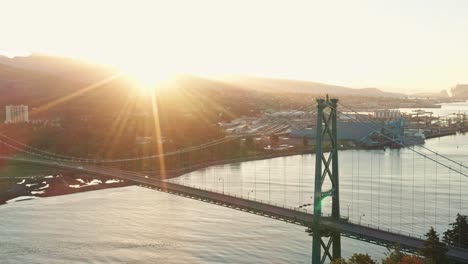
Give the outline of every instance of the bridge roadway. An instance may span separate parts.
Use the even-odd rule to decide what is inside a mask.
[[[166,192],[236,209],[284,221],[309,227],[312,226],[313,215],[297,209],[291,208],[287,208],[259,201],[251,200],[241,197],[177,184],[165,181],[159,179],[149,178],[142,174],[105,167],[88,164],[77,164],[69,162],[65,162],[23,158],[0,156],[1,159],[13,160],[76,171],[89,173],[95,175],[117,178],[134,182],[138,184]],[[339,231],[342,235],[359,240],[384,246],[389,246],[398,245],[404,249],[415,252],[423,247],[424,240],[422,239],[394,233],[373,227],[360,225],[349,222],[344,219],[336,221],[325,216],[322,221],[322,226],[326,229]],[[448,253],[449,259],[468,263],[468,250],[464,249],[451,247]]]

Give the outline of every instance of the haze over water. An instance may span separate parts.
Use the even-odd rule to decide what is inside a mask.
[[[340,168],[340,191],[341,217],[348,217],[348,206],[350,220],[357,223],[361,221],[364,225],[370,225],[384,229],[420,237],[432,226],[442,233],[456,217],[457,213],[468,214],[468,195],[465,191],[468,186],[468,178],[419,155],[406,148],[404,149],[370,150],[348,150],[339,152]],[[300,210],[312,211],[315,167],[315,155],[298,155],[285,157],[212,167],[170,180],[179,183],[214,190],[227,193],[259,200],[269,203],[296,208],[305,204],[311,204]],[[424,146],[461,162],[468,160],[468,135],[456,135],[427,140]],[[427,154],[430,158],[445,163],[449,162],[419,147],[415,147],[416,151]],[[324,215],[331,213],[331,199],[325,199],[323,210]],[[467,174],[467,170],[449,163],[452,168]]]
[[[311,263],[311,239],[303,227],[219,206],[139,187],[129,187],[32,200],[0,206],[0,254],[4,263],[80,263],[85,259],[94,262],[126,263],[130,262],[149,263]],[[341,212],[343,218],[349,216],[352,221],[419,236],[434,225],[440,234],[453,222],[457,213],[468,214],[467,178],[421,157],[407,149],[388,150],[349,150],[340,152]],[[294,156],[217,166],[194,172],[171,180],[180,183],[294,207],[312,202],[313,179],[315,155],[298,155]],[[424,146],[462,162],[468,160],[468,135],[459,135],[427,140]],[[386,250],[380,247],[345,238],[343,244],[343,255],[347,257],[356,252],[368,253],[379,260]],[[420,147],[416,147],[416,151],[425,151]],[[324,211],[329,209],[327,204]]]

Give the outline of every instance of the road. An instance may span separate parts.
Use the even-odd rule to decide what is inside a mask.
[[[220,193],[177,184],[157,179],[151,178],[142,174],[105,167],[88,164],[76,164],[68,162],[64,162],[14,157],[0,156],[0,159],[14,160],[54,167],[75,171],[84,172],[91,174],[117,178],[133,182],[162,191],[236,209],[284,221],[309,227],[312,226],[313,215],[297,208],[290,208],[268,203],[264,201],[251,200],[241,197],[229,194]],[[322,221],[322,227],[338,231],[343,235],[360,240],[385,246],[399,245],[401,248],[409,250],[416,251],[423,247],[424,240],[406,235],[393,233],[388,231],[368,226],[363,226],[349,222],[343,219],[336,221],[328,217],[324,217]],[[468,250],[459,248],[449,248],[448,255],[450,259],[468,263]]]

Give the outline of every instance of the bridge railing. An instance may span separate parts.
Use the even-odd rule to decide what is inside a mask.
[[[304,212],[312,215],[313,213],[304,208],[301,208],[279,203],[273,202],[269,200],[259,199],[257,197],[247,196],[243,194],[239,195],[235,193],[232,193],[211,188],[201,187],[194,184],[187,184],[178,182],[178,184],[198,189],[202,189],[217,193],[254,201],[298,211]],[[68,162],[60,162],[54,161],[23,158],[7,157],[26,161],[30,161],[46,163],[52,165],[60,165],[65,168],[69,167],[84,166],[79,170],[91,172],[96,167],[92,165],[76,164]],[[373,228],[379,230],[390,232],[397,234],[415,238],[420,239],[424,236],[408,232],[403,232],[397,229],[393,229],[390,227],[384,227],[370,223],[366,223],[364,224],[354,220],[347,219],[348,222],[358,225],[361,225]],[[145,175],[137,172],[129,171],[124,171],[110,167],[99,166],[99,169],[103,169],[140,177],[144,177]],[[331,216],[328,213],[327,216]]]
[[[312,217],[312,211],[306,210],[308,209],[296,207],[280,203],[276,203],[268,200],[260,199],[251,196],[247,196],[243,194],[239,195],[240,194],[233,193],[226,191],[222,191],[218,189],[202,187],[198,185],[194,184],[186,184],[182,182],[177,182],[177,184],[179,184],[183,186],[191,187],[191,188],[203,190],[234,197],[253,201],[284,208],[300,212],[304,212],[310,214]],[[324,216],[331,217],[331,214],[321,214]],[[170,182],[173,183],[175,182]]]
[[[366,222],[367,223],[359,223],[359,221],[351,220],[347,219],[347,222],[351,223],[356,225],[363,226],[375,229],[382,231],[385,231],[391,233],[418,239],[423,239],[423,235],[417,235],[413,233],[409,232],[403,232],[400,230],[396,230],[389,227],[384,228],[378,225]]]
[[[250,195],[247,196],[243,194],[240,195],[236,193],[232,193],[227,191],[222,191],[218,189],[214,188],[209,188],[200,186],[196,184],[188,184],[181,182],[176,182],[178,184],[198,189],[205,190],[217,193],[244,199],[276,206],[307,213],[313,215],[311,210],[309,210],[284,204],[285,203],[278,203],[267,200],[255,198]],[[376,224],[348,219],[349,218],[341,218],[345,221],[356,225],[360,225],[378,230],[409,237],[419,239],[423,239],[424,236],[409,232],[405,232],[401,230],[383,226]],[[331,217],[331,214],[321,214],[324,216]]]

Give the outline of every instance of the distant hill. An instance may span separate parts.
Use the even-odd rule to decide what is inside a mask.
[[[0,55],[0,64],[11,66],[21,69],[26,70],[45,73],[52,75],[60,76],[61,78],[73,80],[81,82],[93,82],[104,78],[117,72],[117,69],[115,68],[93,64],[88,62],[75,59],[39,54],[34,54],[27,56],[10,58]]]
[[[18,131],[24,133],[23,138],[32,139],[39,146],[45,145],[47,149],[59,149],[61,153],[86,152],[86,148],[81,148],[82,142],[93,142],[90,148],[98,149],[102,146],[116,144],[114,149],[109,151],[113,153],[124,153],[135,155],[126,151],[127,147],[134,145],[135,137],[155,134],[154,130],[159,127],[163,136],[172,140],[177,147],[190,146],[210,141],[223,135],[218,124],[244,116],[258,116],[265,112],[278,111],[288,111],[292,109],[305,109],[312,104],[317,96],[336,95],[344,102],[352,102],[357,99],[366,102],[372,101],[376,105],[384,104],[388,101],[401,101],[394,98],[405,96],[401,94],[387,93],[374,88],[358,89],[312,82],[251,77],[225,78],[209,78],[187,75],[176,76],[159,84],[157,89],[144,91],[136,87],[134,82],[124,76],[108,79],[116,73],[112,69],[72,60],[53,57],[33,55],[33,56],[9,59],[5,57],[0,57],[0,129],[12,129],[10,135],[16,136]],[[22,126],[1,125],[4,119],[4,107],[8,104],[25,104],[30,106],[30,120],[53,119],[60,120],[60,128],[41,128],[41,133]],[[385,97],[372,99],[368,96]],[[156,120],[158,125],[153,125]],[[151,148],[140,150],[147,151]]]
[[[132,84],[123,78],[118,78],[103,82],[98,85],[93,85],[96,81],[91,82],[66,78],[56,75],[40,71],[29,70],[2,64],[0,62],[0,105],[0,115],[3,117],[4,105],[13,104],[25,104],[29,106],[33,114],[58,116],[66,112],[74,111],[81,113],[111,113],[122,106],[127,99],[134,94],[136,90]]]
[[[447,90],[443,90],[438,93],[436,92],[433,93],[429,92],[423,93],[425,92],[419,93],[415,93],[410,95],[411,97],[424,98],[448,98],[449,96]]]
[[[22,69],[6,65],[0,63],[0,92],[2,95],[0,98],[0,103],[6,102],[11,103],[20,103],[25,102],[40,103],[40,101],[49,97],[54,97],[54,94],[63,94],[74,90],[83,85],[78,82],[68,80],[57,76],[35,71]]]
[[[463,99],[468,99],[468,84],[459,84],[452,88],[451,90],[452,96],[456,98]]]
[[[240,87],[254,89],[260,91],[278,93],[278,92],[285,93],[295,93],[318,94],[343,95],[374,97],[406,97],[405,94],[385,92],[376,88],[367,88],[355,89],[347,87],[313,82],[294,80],[267,78],[244,76],[230,76],[226,77],[219,77],[215,79]]]
[[[61,116],[66,113],[93,114],[107,114],[112,115],[122,110],[131,98],[141,96],[134,83],[123,75],[90,89],[89,86],[114,75],[117,70],[72,59],[40,55],[12,58],[0,57],[0,115],[4,104],[27,104],[32,108],[39,107],[48,109],[46,114],[52,116]],[[323,96],[327,93],[331,96],[382,97],[390,97],[395,98],[406,97],[402,94],[385,92],[375,88],[352,89],[348,87],[305,81],[239,76],[217,78],[209,78],[187,75],[178,75],[159,85],[158,94],[160,107],[166,109],[166,117],[169,121],[176,112],[181,116],[196,116],[207,117],[211,120],[217,120],[221,117],[228,119],[238,116],[247,115],[254,115],[266,110],[298,109],[312,100],[317,96]],[[136,105],[145,108],[150,98],[145,97]]]
[[[295,80],[268,78],[264,78],[248,76],[228,76],[208,80],[199,77],[197,81],[185,82],[191,86],[195,84],[198,86],[205,85],[212,86],[215,79],[217,87],[229,86],[230,88],[235,87],[246,89],[252,89],[258,91],[272,93],[299,93],[316,94],[347,95],[373,97],[405,97],[406,95],[399,93],[392,93],[383,91],[376,88],[367,88],[355,89],[347,87],[314,82]],[[88,62],[75,59],[39,54],[34,54],[30,56],[9,58],[4,56],[0,56],[0,64],[11,66],[22,69],[27,70],[45,73],[58,76],[62,78],[82,82],[94,82],[101,80],[118,72],[117,68],[93,64]]]

